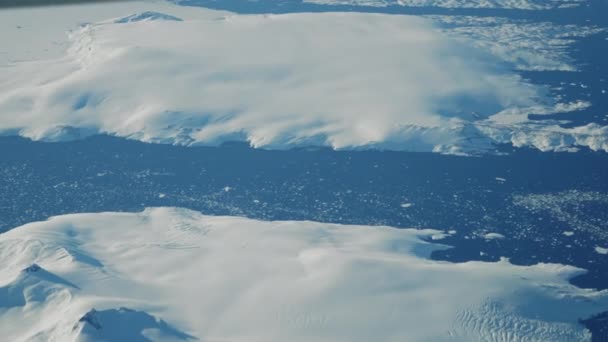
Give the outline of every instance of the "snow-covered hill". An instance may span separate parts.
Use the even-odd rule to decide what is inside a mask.
[[[511,265],[507,260],[496,263],[471,262],[460,264],[432,261],[427,258],[432,250],[445,247],[423,241],[438,233],[432,230],[407,230],[384,227],[346,226],[309,222],[266,222],[234,217],[212,217],[181,209],[157,208],[138,213],[111,213],[66,215],[26,225],[0,235],[0,328],[4,339],[12,341],[185,341],[197,339],[203,341],[567,341],[589,340],[589,333],[576,321],[602,310],[608,303],[608,293],[579,289],[568,284],[565,279],[582,271],[568,266],[545,264],[525,267]]]

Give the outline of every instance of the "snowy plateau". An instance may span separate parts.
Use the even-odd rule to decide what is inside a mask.
[[[547,23],[514,23],[494,18],[458,18],[356,13],[297,13],[278,15],[244,15],[201,8],[186,8],[160,2],[115,4],[99,11],[96,5],[76,9],[8,10],[0,13],[5,39],[16,37],[19,42],[0,55],[6,64],[0,71],[0,134],[50,141],[77,139],[96,134],[108,134],[148,142],[187,145],[216,145],[237,140],[258,148],[279,149],[307,146],[327,146],[336,149],[373,149],[464,154],[492,152],[500,143],[549,151],[574,151],[581,147],[604,151],[608,149],[608,127],[593,123],[563,127],[564,120],[528,120],[529,114],[567,113],[591,106],[585,99],[563,102],[549,95],[548,88],[526,81],[518,70],[577,70],[564,51],[574,37],[583,37],[603,29],[595,27],[568,27]],[[24,22],[30,22],[33,27],[14,30]]]
[[[174,208],[154,208],[138,213],[109,213],[64,215],[22,226],[0,235],[0,328],[6,341],[369,341],[572,341],[590,339],[590,334],[577,321],[607,307],[608,298],[606,291],[583,290],[567,283],[567,279],[583,271],[573,267],[554,264],[515,266],[504,260],[496,263],[470,262],[458,264],[428,260],[431,251],[448,247],[427,242],[438,231],[327,224],[305,221],[283,221],[267,222],[235,217],[208,216],[192,211]]]

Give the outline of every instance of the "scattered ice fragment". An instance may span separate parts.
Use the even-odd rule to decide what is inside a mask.
[[[565,231],[564,230],[563,235],[568,236],[573,236],[574,234],[574,232],[572,231]]]
[[[607,248],[596,246],[595,249],[596,252],[600,254],[608,255],[608,248]]]
[[[496,180],[500,182],[506,182],[506,179],[504,178],[499,177],[495,177]]]
[[[401,206],[403,208],[408,208],[413,206],[413,203],[402,203]]]
[[[447,232],[451,235],[453,235],[457,233],[457,231],[455,230],[450,230]]]
[[[431,235],[431,240],[440,240],[445,238],[446,236],[446,234],[442,233],[439,233]]]
[[[163,198],[167,196],[163,193],[159,193],[158,196],[158,198]]]
[[[484,237],[486,240],[503,239],[505,238],[505,236],[499,233],[495,233],[491,232],[493,233],[488,233],[484,235]]]

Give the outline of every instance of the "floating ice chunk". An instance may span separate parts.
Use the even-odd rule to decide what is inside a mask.
[[[439,233],[431,235],[431,240],[440,240],[444,239],[447,235],[448,234],[442,233]]]
[[[488,233],[483,236],[486,240],[493,240],[500,239],[504,239],[505,237],[503,234],[491,232],[492,233]]]
[[[600,254],[606,254],[604,255],[608,254],[608,248],[607,248],[596,246],[595,249],[596,252]]]

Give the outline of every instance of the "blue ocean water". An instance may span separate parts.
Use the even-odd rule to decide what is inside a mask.
[[[574,281],[582,287],[608,288],[608,258],[594,251],[594,246],[608,244],[608,155],[599,152],[551,153],[520,149],[503,156],[463,157],[424,153],[365,151],[333,151],[329,149],[305,149],[285,151],[269,151],[250,148],[243,144],[230,144],[220,147],[182,147],[141,143],[108,136],[97,136],[80,141],[53,143],[34,142],[18,137],[0,138],[3,157],[0,163],[0,229],[6,230],[17,225],[65,213],[111,211],[137,211],[149,206],[179,206],[219,215],[237,215],[268,220],[313,220],[327,222],[457,230],[457,234],[441,241],[456,248],[434,254],[435,258],[457,261],[476,260],[498,260],[500,256],[510,257],[513,263],[559,262],[589,269],[589,273]],[[488,232],[495,232],[507,236],[501,240],[486,240],[481,236]],[[547,208],[543,210],[533,207],[538,202]],[[571,237],[562,234],[569,231],[576,233]]]

